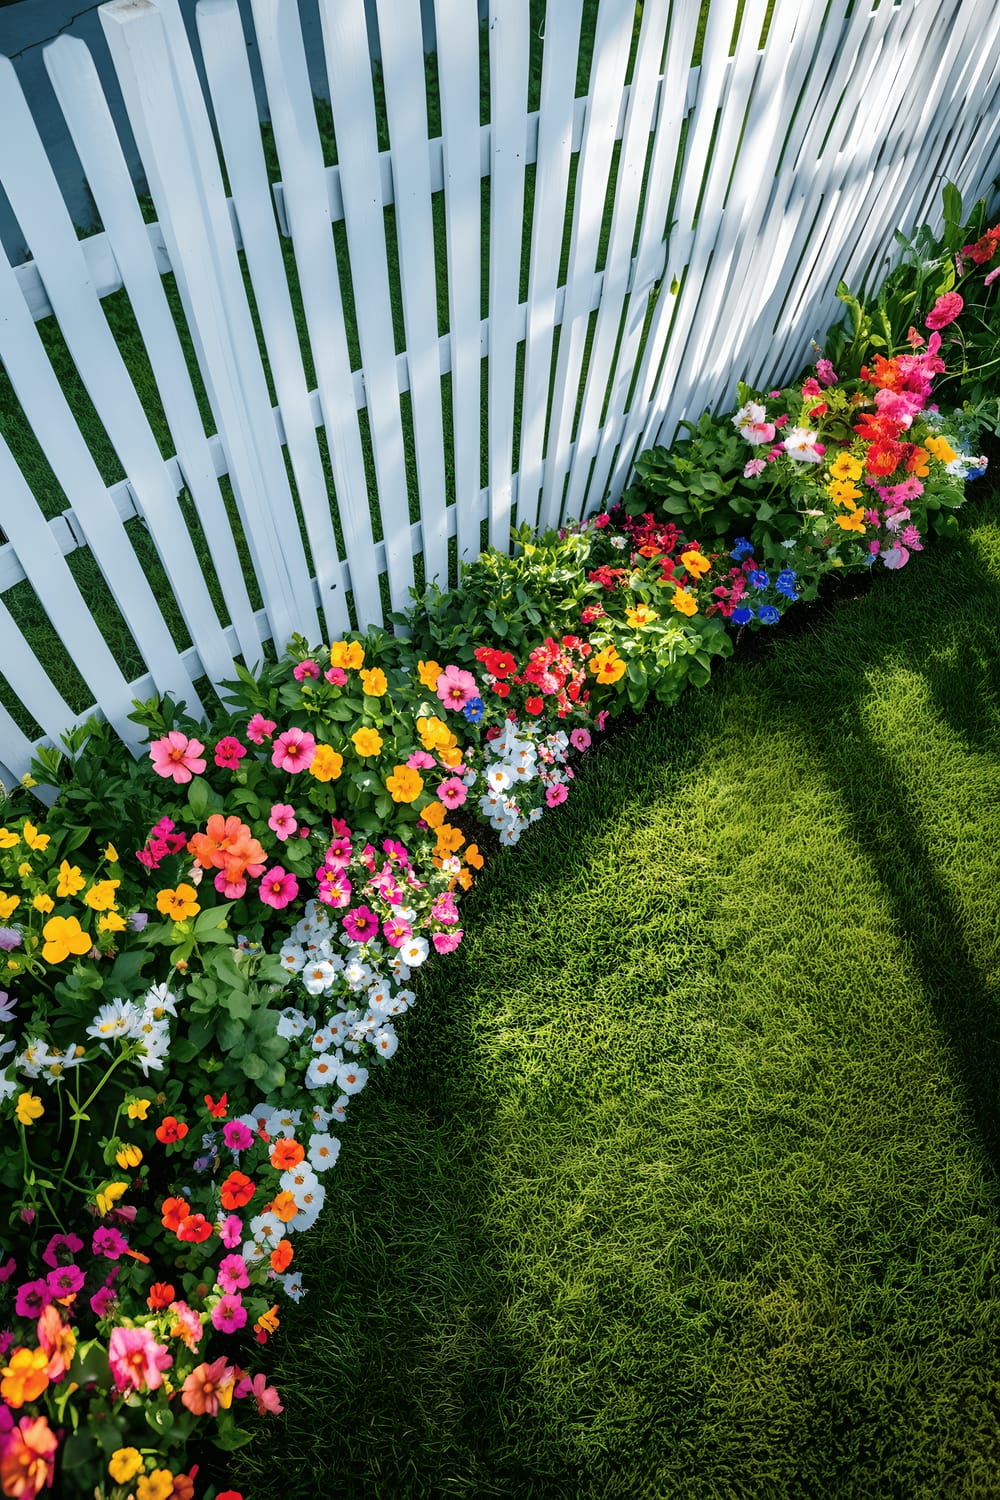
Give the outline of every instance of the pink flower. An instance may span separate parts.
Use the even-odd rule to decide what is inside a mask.
[[[215,764],[220,767],[234,770],[238,769],[239,762],[247,753],[246,749],[238,739],[233,736],[225,736],[215,745],[214,758]]]
[[[406,764],[409,768],[416,769],[426,769],[433,768],[436,764],[435,757],[422,749],[413,752],[407,759]]]
[[[238,1215],[230,1214],[217,1227],[221,1242],[228,1249],[233,1249],[241,1242],[243,1226]],[[254,1139],[251,1134],[250,1139]]]
[[[261,901],[275,909],[282,909],[295,899],[299,890],[298,882],[294,874],[286,871],[280,866],[274,866],[263,874],[260,880],[259,893]]]
[[[240,1399],[253,1395],[260,1415],[267,1413],[280,1414],[284,1409],[276,1389],[267,1385],[265,1373],[259,1373],[251,1379],[247,1374],[238,1383],[235,1390],[236,1397]]]
[[[598,731],[603,731],[606,720],[609,716],[610,710],[601,710],[598,714],[596,720]]]
[[[450,664],[437,678],[436,693],[445,706],[460,711],[468,701],[479,696],[478,687],[474,678],[470,673]]]
[[[964,308],[964,300],[959,293],[953,291],[945,293],[937,299],[931,311],[925,320],[925,327],[932,330],[938,330],[945,327],[954,322]]]
[[[442,803],[450,809],[458,808],[465,803],[468,794],[464,783],[456,776],[451,776],[437,786],[437,796]]]
[[[550,809],[559,805],[567,799],[568,795],[568,787],[563,783],[557,783],[546,789],[546,804]]]
[[[884,565],[891,570],[897,570],[903,567],[909,559],[909,553],[905,546],[897,544],[883,553],[882,558]]]
[[[352,890],[351,882],[340,869],[323,867],[317,873],[319,884],[318,898],[325,904],[340,908],[348,904]]]
[[[320,674],[320,670],[318,664],[310,657],[295,665],[293,669],[293,676],[296,681],[301,682],[307,678],[319,680]]]
[[[284,841],[297,831],[298,826],[293,806],[275,803],[271,808],[268,825],[275,833],[279,840]]]
[[[234,1293],[250,1285],[245,1259],[239,1254],[231,1254],[222,1259],[216,1279],[226,1293]]]
[[[265,718],[258,712],[254,714],[248,723],[246,731],[248,738],[257,745],[263,744],[264,740],[270,737],[276,727],[276,722]]]
[[[817,361],[816,368],[818,381],[822,386],[827,387],[838,382],[838,377],[835,372],[831,360],[823,358]]]
[[[249,1149],[253,1144],[254,1136],[250,1129],[239,1120],[226,1121],[222,1131],[223,1141],[227,1148],[237,1152]]]
[[[462,930],[459,929],[432,934],[432,941],[437,954],[444,954],[455,950],[462,940],[464,934]]]
[[[758,476],[766,467],[766,460],[760,459],[755,459],[750,461],[744,466],[743,475],[747,478]]]
[[[404,918],[390,917],[383,923],[382,930],[387,942],[396,949],[412,937],[412,927]]]
[[[353,942],[364,942],[369,940],[378,932],[378,920],[375,915],[365,904],[349,911],[344,919],[344,929]]]
[[[984,287],[991,285],[1000,275],[1000,266],[998,266],[984,278]]]
[[[272,750],[272,763],[280,769],[293,773],[307,769],[315,757],[316,743],[313,734],[293,726],[278,736]]]
[[[214,877],[214,885],[216,890],[228,900],[240,899],[245,893],[247,885],[246,879],[240,878],[231,881],[227,876],[226,872],[220,870]]]
[[[904,547],[913,550],[923,550],[920,533],[916,526],[911,524],[906,527],[902,532],[900,540]]]
[[[339,667],[332,666],[326,670],[324,675],[326,680],[332,685],[343,686],[347,681],[347,674],[345,670]]]
[[[211,1321],[214,1328],[227,1333],[232,1333],[243,1327],[247,1321],[247,1312],[238,1293],[226,1292],[220,1299],[211,1314]]]
[[[84,1242],[75,1234],[71,1233],[67,1235],[61,1234],[53,1235],[41,1257],[43,1262],[54,1269],[72,1259],[84,1246]],[[8,1279],[0,1273],[0,1281]]]
[[[58,1299],[75,1294],[83,1286],[85,1278],[83,1272],[74,1264],[62,1266],[48,1272],[46,1280],[54,1298]]]
[[[131,1389],[137,1391],[158,1389],[163,1381],[163,1372],[173,1364],[172,1357],[164,1346],[157,1343],[148,1329],[143,1327],[128,1328],[119,1326],[112,1330],[108,1350],[111,1373],[119,1392]]]
[[[16,1295],[15,1312],[17,1316],[36,1319],[53,1300],[53,1293],[45,1280],[40,1279],[22,1284]]]
[[[194,775],[204,773],[207,762],[201,757],[205,747],[201,742],[189,738],[178,730],[171,730],[168,734],[150,745],[149,751],[155,773],[165,778],[173,778],[177,784],[189,783]]]
[[[574,748],[582,753],[591,745],[591,737],[588,731],[579,727],[570,732],[570,740],[571,744]]]
[[[805,399],[813,399],[821,395],[821,386],[817,379],[810,377],[805,380],[802,386],[802,394]]]

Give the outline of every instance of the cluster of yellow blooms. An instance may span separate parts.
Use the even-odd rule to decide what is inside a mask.
[[[118,906],[117,893],[121,880],[105,873],[86,876],[78,866],[63,858],[57,864],[49,853],[50,836],[41,832],[29,817],[19,825],[0,827],[0,923],[16,922],[22,934],[24,954],[13,952],[8,955],[7,968],[16,972],[40,950],[40,957],[48,964],[58,964],[72,955],[83,955],[113,942],[113,935],[126,929],[127,917]],[[85,909],[82,920],[74,912],[56,911],[57,903],[78,900]],[[118,866],[118,852],[111,843],[103,853],[108,867]],[[82,922],[92,924],[96,916],[96,927],[88,932]]]

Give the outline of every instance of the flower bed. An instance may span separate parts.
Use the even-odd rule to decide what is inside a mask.
[[[758,394],[741,386],[736,414],[702,419],[679,444],[643,455],[622,508],[537,539],[521,531],[515,556],[484,553],[452,597],[431,589],[393,636],[377,631],[317,648],[296,638],[279,662],[237,675],[209,723],[194,722],[170,699],[136,705],[150,751],[138,764],[94,721],[40,754],[28,785],[10,797],[0,829],[0,1106],[8,1123],[0,1164],[14,1219],[3,1240],[0,1489],[28,1498],[58,1481],[60,1492],[155,1500],[234,1496],[192,1463],[190,1443],[207,1437],[224,1453],[247,1441],[239,1411],[281,1412],[280,1394],[254,1365],[258,1349],[279,1329],[283,1299],[305,1296],[295,1264],[297,1236],[317,1220],[354,1098],[395,1053],[417,970],[462,942],[460,899],[484,861],[471,835],[478,819],[505,845],[567,798],[579,761],[613,714],[705,684],[738,630],[772,627],[830,571],[903,568],[934,534],[947,534],[979,458],[971,451],[987,398],[946,417],[930,399],[952,353],[969,360],[960,285],[984,291],[1000,238],[976,213],[973,238],[954,214],[935,260],[920,244],[867,310],[844,290],[851,324],[832,331],[814,368],[792,387]],[[40,810],[30,792],[41,781],[60,792],[51,810]]]

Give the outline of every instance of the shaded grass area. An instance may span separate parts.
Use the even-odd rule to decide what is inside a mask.
[[[945,1500],[997,1494],[1000,1481],[1000,1229],[997,1222],[998,930],[1000,527],[988,500],[959,544],[940,547],[856,602],[846,600],[751,661],[736,662],[699,695],[619,729],[586,765],[571,802],[488,868],[463,910],[466,943],[424,975],[401,1055],[373,1080],[349,1127],[324,1218],[298,1251],[309,1299],[287,1313],[271,1359],[286,1409],[236,1461],[235,1480],[258,1500],[312,1496],[705,1497]]]

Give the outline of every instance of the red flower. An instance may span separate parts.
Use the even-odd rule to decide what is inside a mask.
[[[227,1094],[225,1091],[218,1101],[214,1101],[212,1096],[209,1094],[204,1095],[205,1103],[209,1112],[214,1118],[221,1118],[225,1116],[227,1109]]]
[[[184,1242],[202,1243],[210,1237],[213,1232],[213,1227],[202,1213],[190,1214],[178,1225],[176,1232],[178,1239]]]
[[[270,1162],[275,1169],[281,1171],[289,1170],[300,1164],[304,1160],[305,1152],[301,1144],[292,1138],[280,1138],[274,1145],[270,1153]]]
[[[250,1200],[256,1191],[256,1187],[252,1180],[244,1173],[237,1171],[232,1171],[221,1186],[221,1202],[223,1207],[229,1211],[245,1206]]]
[[[161,1206],[162,1223],[165,1228],[176,1231],[177,1227],[190,1212],[190,1207],[186,1199],[182,1197],[168,1197]]]
[[[167,1115],[155,1131],[156,1139],[165,1144],[175,1143],[182,1140],[188,1133],[188,1126],[173,1115]]]
[[[527,712],[533,715],[538,715],[542,713],[544,708],[544,703],[542,697],[538,696],[530,696],[525,699],[525,708]]]
[[[175,1289],[171,1284],[155,1283],[150,1286],[146,1301],[149,1308],[154,1311],[168,1307],[175,1299]]]

